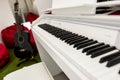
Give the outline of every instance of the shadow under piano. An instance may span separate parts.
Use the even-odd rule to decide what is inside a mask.
[[[95,8],[95,6],[102,6],[107,5],[116,7],[116,6],[120,5],[120,1],[113,1],[111,4],[111,1],[107,3],[103,2],[99,4],[90,5],[89,4],[87,8],[86,5],[83,5],[84,9],[82,13],[80,13],[79,8],[81,11],[81,6],[66,8],[52,9],[52,14],[44,14],[39,18],[32,24],[32,30],[38,50],[42,61],[45,62],[49,70],[56,80],[120,80],[120,28],[120,16],[118,15],[97,14],[94,14],[94,12],[91,13],[90,11],[86,12],[89,6],[91,6],[91,8],[92,12]],[[76,12],[76,14],[74,10],[78,10]],[[73,14],[68,12],[73,12]]]

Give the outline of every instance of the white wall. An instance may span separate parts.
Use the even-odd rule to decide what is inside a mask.
[[[13,18],[13,14],[10,7],[8,0],[1,0],[0,5],[1,6],[0,9],[0,44],[2,42],[1,35],[1,30],[8,26],[12,25],[15,21],[14,16]]]
[[[34,3],[34,8],[36,8],[40,16],[42,14],[42,10],[43,11],[47,9],[52,7],[52,0],[35,0]],[[61,0],[57,1],[59,2]]]
[[[33,8],[33,1],[35,0],[18,0],[19,4],[19,7],[24,15],[26,16],[28,12],[33,12],[34,11]],[[9,0],[10,5],[12,9],[13,14],[14,12],[14,2],[15,4],[16,0]]]
[[[87,4],[90,3],[88,4],[96,3],[98,1],[96,0],[52,0],[52,8],[58,8],[65,7],[78,6],[83,4]]]

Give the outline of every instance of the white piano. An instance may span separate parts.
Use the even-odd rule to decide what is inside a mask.
[[[68,14],[70,15],[52,14],[43,14],[40,18],[35,21],[32,26],[32,30],[37,46],[40,55],[43,62],[45,62],[48,68],[52,74],[54,76],[62,72],[64,72],[69,79],[72,80],[120,80],[120,73],[119,75],[120,67],[120,39],[120,16],[106,15],[74,15]],[[55,12],[59,13],[59,10],[55,9],[51,11]],[[111,3],[112,6],[115,3]],[[117,3],[120,2],[119,0]]]

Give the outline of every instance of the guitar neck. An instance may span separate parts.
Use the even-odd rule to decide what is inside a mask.
[[[19,13],[19,5],[17,0],[16,1],[15,5],[14,3],[15,16],[16,21],[16,25],[18,29],[18,33],[21,34],[21,29],[20,28],[21,22],[20,17],[18,11]]]

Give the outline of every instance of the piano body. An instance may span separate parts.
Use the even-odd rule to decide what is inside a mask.
[[[48,14],[43,14],[40,18],[35,21],[32,26],[32,30],[35,40],[42,61],[45,62],[52,75],[54,76],[62,72],[63,71],[70,80],[120,80],[120,73],[119,75],[120,67],[120,63],[119,65],[120,59],[120,16],[106,15],[72,15]],[[59,11],[58,9],[57,12]]]

